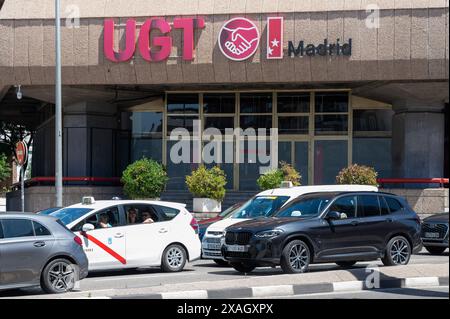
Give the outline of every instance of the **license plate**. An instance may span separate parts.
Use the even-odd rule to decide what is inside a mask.
[[[425,232],[425,237],[428,238],[439,238],[440,236],[440,234],[436,232]]]
[[[217,243],[204,243],[203,246],[204,249],[213,250],[220,250],[221,248],[221,244]]]
[[[236,252],[246,252],[248,250],[247,246],[241,245],[229,245],[231,246],[227,246],[227,251]]]

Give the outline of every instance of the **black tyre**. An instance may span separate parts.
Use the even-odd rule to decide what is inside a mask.
[[[66,259],[62,258],[58,258],[48,263],[44,268],[41,275],[41,288],[47,293],[53,294],[57,294],[69,292],[73,290],[75,286],[75,284],[79,277],[78,268],[73,263]]]
[[[441,255],[446,249],[446,247],[437,247],[429,246],[425,246],[426,249],[430,254],[435,255]]]
[[[233,262],[235,263],[230,263],[233,268],[237,271],[241,273],[249,273],[253,271],[256,267],[255,265],[243,262]]]
[[[339,261],[341,262],[336,262],[337,265],[344,268],[348,268],[351,267],[356,264],[356,261]]]
[[[229,266],[229,263],[227,261],[220,259],[215,259],[213,260],[217,265],[222,266]]]
[[[309,267],[311,256],[310,250],[307,244],[300,240],[294,240],[289,242],[283,250],[280,265],[281,263],[281,267],[285,273],[303,273],[307,271]]]
[[[182,271],[187,261],[187,254],[185,250],[181,245],[177,244],[172,244],[167,247],[164,252],[162,256],[162,263],[161,267],[164,272],[177,272]]]
[[[405,237],[401,236],[398,236],[391,239],[388,243],[386,247],[385,255],[382,259],[383,264],[387,266],[391,266],[404,265],[408,264],[411,256],[411,245]]]

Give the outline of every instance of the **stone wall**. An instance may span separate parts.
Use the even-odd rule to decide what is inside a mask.
[[[406,198],[411,207],[420,215],[421,219],[423,219],[429,216],[437,213],[441,213],[449,209],[449,188],[428,188],[426,189],[383,189],[382,191],[393,193],[402,197]]]

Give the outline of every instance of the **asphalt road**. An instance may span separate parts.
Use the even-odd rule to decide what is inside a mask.
[[[81,281],[80,287],[82,291],[89,290],[119,289],[124,288],[134,288],[158,286],[167,284],[186,283],[203,281],[213,282],[219,280],[246,278],[282,274],[281,268],[258,268],[246,277],[240,274],[230,267],[221,267],[217,265],[212,261],[206,260],[200,260],[187,265],[184,271],[179,273],[162,273],[159,268],[143,268],[135,270],[110,271],[106,272],[93,272],[85,279]],[[433,256],[424,251],[411,257],[410,264],[436,264],[449,262],[449,255],[448,250],[443,255],[437,256]],[[44,293],[38,288],[32,288],[0,292],[0,297],[14,297],[39,295]],[[310,272],[326,271],[342,269],[335,264],[319,264],[310,266]],[[364,268],[370,263],[361,262],[353,266]],[[376,264],[382,266],[381,260],[376,262]]]

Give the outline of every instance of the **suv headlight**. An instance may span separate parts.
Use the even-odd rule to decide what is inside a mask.
[[[267,231],[264,231],[256,233],[255,236],[259,238],[273,238],[278,236],[282,234],[284,232],[281,230],[271,230]]]

